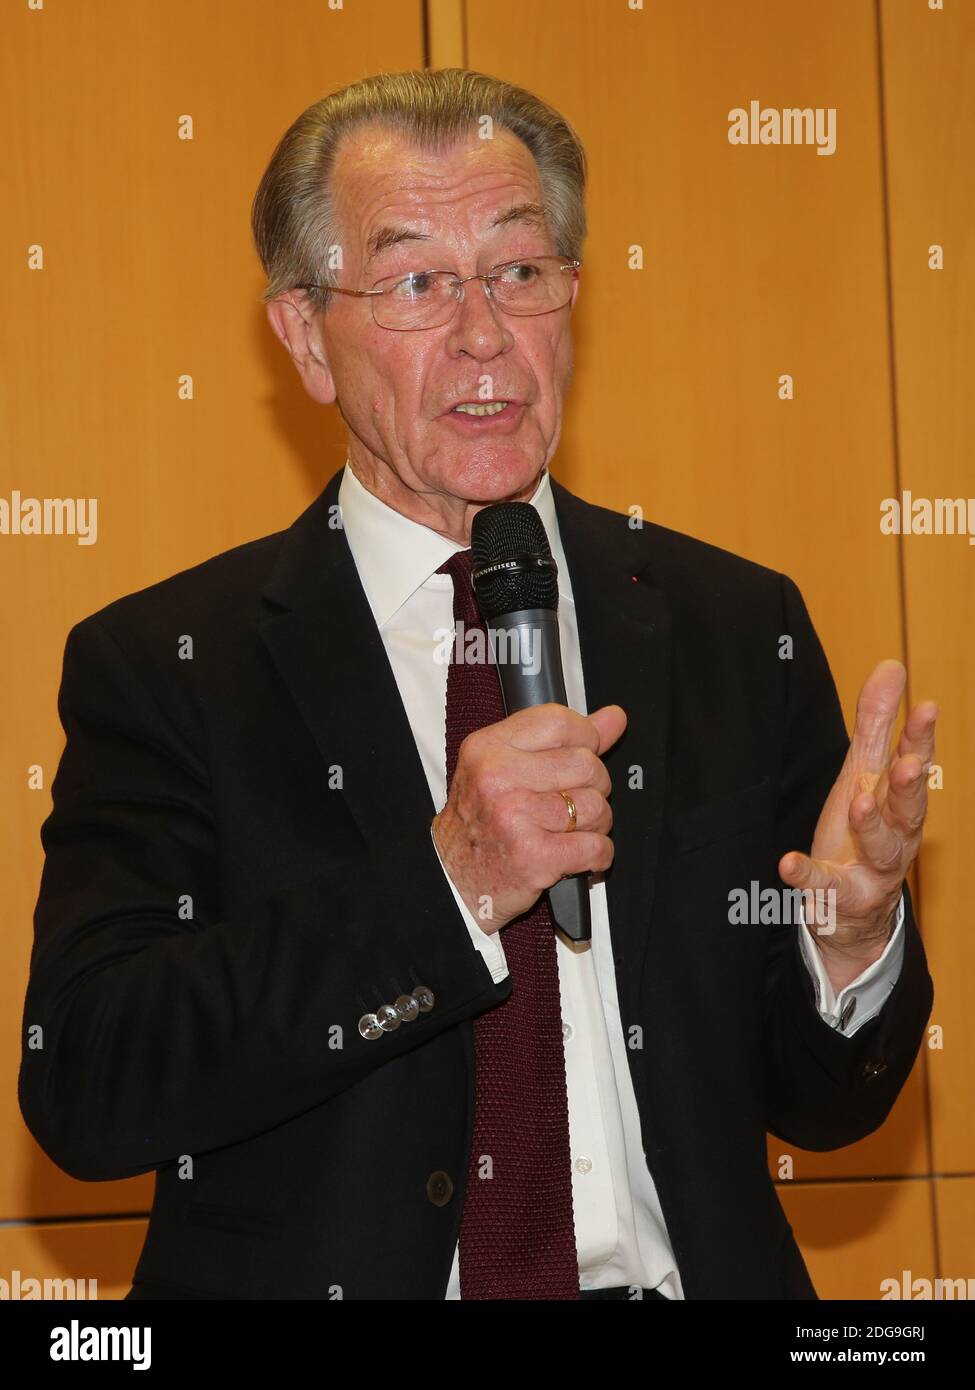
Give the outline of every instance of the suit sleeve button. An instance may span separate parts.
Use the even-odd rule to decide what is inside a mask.
[[[395,1002],[395,1007],[402,1021],[414,1021],[419,1011],[419,1005],[418,1001],[414,995],[404,995],[398,996]]]
[[[371,1040],[376,1039],[382,1036],[384,1031],[380,1026],[376,1013],[367,1013],[362,1016],[358,1023],[358,1030],[363,1037]]]
[[[376,1012],[379,1025],[384,1032],[391,1032],[398,1028],[402,1020],[396,1008],[389,1004],[383,1004]]]
[[[434,995],[431,989],[423,984],[415,987],[413,994],[417,1001],[421,1012],[428,1012],[432,1009],[434,1002]]]

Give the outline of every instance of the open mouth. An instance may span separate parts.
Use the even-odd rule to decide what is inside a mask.
[[[464,429],[482,430],[516,423],[524,407],[522,402],[512,401],[485,401],[464,403],[447,412],[441,418]]]

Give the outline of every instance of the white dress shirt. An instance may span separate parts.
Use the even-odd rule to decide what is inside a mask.
[[[590,877],[592,943],[571,943],[556,932],[566,1066],[574,1217],[581,1290],[630,1285],[654,1289],[670,1299],[684,1295],[655,1186],[647,1166],[621,1022],[603,875]],[[452,578],[434,572],[462,546],[397,512],[364,488],[347,462],[338,494],[342,523],[411,726],[437,812],[446,802],[445,742],[447,661],[442,656],[454,627]],[[797,924],[805,962],[815,980],[819,1011],[827,1022],[848,1036],[877,1014],[899,974],[903,955],[903,899],[891,938],[881,957],[835,997],[820,955],[803,924]],[[547,468],[531,500],[540,516],[558,566],[559,626],[568,705],[579,713],[587,713],[575,609]],[[508,974],[501,933],[486,934],[447,875],[462,921],[496,982]],[[458,1252],[456,1248],[445,1298],[460,1299]]]

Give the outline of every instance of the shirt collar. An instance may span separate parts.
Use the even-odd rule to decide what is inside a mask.
[[[396,511],[363,486],[346,460],[338,495],[342,524],[378,629],[421,587],[452,554],[466,548]],[[548,469],[544,469],[530,503],[537,509],[558,568],[558,589],[560,598],[572,602],[572,592],[560,536]],[[449,586],[450,578],[446,575],[436,577]]]

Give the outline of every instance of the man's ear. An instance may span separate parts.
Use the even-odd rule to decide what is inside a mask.
[[[290,290],[273,297],[266,305],[268,319],[274,332],[288,351],[310,397],[321,404],[330,404],[336,400],[336,391],[320,329],[320,315],[304,291]]]

